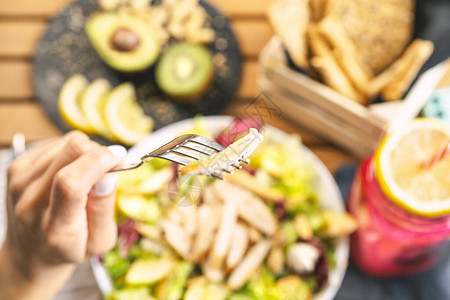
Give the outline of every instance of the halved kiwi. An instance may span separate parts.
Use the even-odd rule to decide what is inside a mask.
[[[213,78],[214,69],[213,65],[212,56],[209,50],[205,47],[200,45],[187,43],[178,43],[169,47],[162,56],[156,68],[156,75],[155,73],[156,82],[162,91],[168,95],[178,99],[193,101],[207,89]]]

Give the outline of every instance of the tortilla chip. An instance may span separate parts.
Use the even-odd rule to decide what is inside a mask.
[[[308,63],[307,58],[306,31],[310,20],[310,16],[308,0],[280,0],[273,3],[269,8],[268,14],[269,20],[275,32],[282,40],[294,63],[301,68],[308,68]]]
[[[326,10],[326,15],[334,18],[340,22],[348,36],[356,45],[363,64],[376,75],[387,67],[402,54],[412,38],[414,23],[414,0],[334,0],[328,2]]]

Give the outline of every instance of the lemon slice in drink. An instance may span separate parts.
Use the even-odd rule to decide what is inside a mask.
[[[153,128],[154,121],[148,116],[147,116],[137,102],[134,88],[131,83],[123,83],[112,90],[108,95],[105,103],[104,112],[105,119],[109,129],[115,138],[120,142],[126,145],[131,146],[137,143],[149,134]]]
[[[80,102],[81,94],[88,84],[87,79],[83,75],[79,74],[75,74],[66,81],[61,89],[59,94],[58,105],[58,109],[61,116],[68,125],[75,129],[78,129],[87,133],[91,133],[93,132],[92,128],[83,114],[80,108]]]
[[[87,121],[90,125],[96,134],[100,135],[114,142],[114,138],[112,134],[109,130],[103,115],[105,101],[108,94],[111,89],[111,86],[107,80],[102,78],[98,78],[86,87],[81,96],[80,103],[81,110]]]
[[[440,216],[450,213],[450,157],[445,158],[437,162],[429,168],[424,168],[420,165],[428,159],[450,140],[450,124],[442,121],[431,119],[418,119],[390,134],[384,139],[375,155],[375,169],[377,178],[384,193],[396,203],[412,213],[424,216]]]

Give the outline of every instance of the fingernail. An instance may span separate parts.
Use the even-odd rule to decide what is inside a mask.
[[[91,191],[92,196],[101,197],[106,196],[112,193],[115,189],[118,177],[118,173],[110,173],[108,174],[107,174],[99,181],[94,185]]]
[[[108,173],[99,181],[92,187],[91,194],[94,196],[101,197],[106,196],[112,193],[115,189],[118,177],[118,173]],[[116,157],[122,159],[128,154],[126,148],[120,145],[111,145],[106,148]]]
[[[126,148],[120,145],[110,145],[112,146],[108,146],[107,148],[112,154],[118,158],[124,159],[127,154],[127,152]]]

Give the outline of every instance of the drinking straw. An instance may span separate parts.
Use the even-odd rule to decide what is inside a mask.
[[[442,160],[450,155],[450,139],[448,142],[441,147],[428,159],[423,162],[422,161],[421,167],[425,169],[431,168],[433,165]]]

